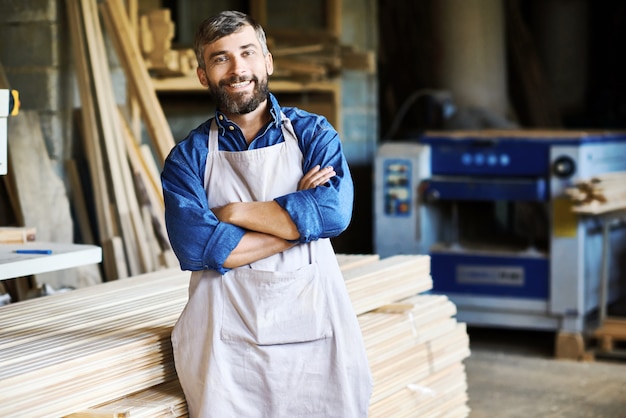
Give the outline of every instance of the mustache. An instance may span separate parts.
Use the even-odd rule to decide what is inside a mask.
[[[238,83],[242,82],[251,81],[257,83],[258,83],[258,79],[256,76],[244,77],[237,76],[233,76],[227,79],[219,81],[219,86],[223,87],[234,83]]]

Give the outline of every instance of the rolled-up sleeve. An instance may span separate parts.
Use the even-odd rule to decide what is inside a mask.
[[[165,219],[168,235],[172,248],[178,259],[182,269],[194,271],[208,269],[216,270],[222,274],[229,270],[223,267],[224,262],[243,237],[245,230],[232,224],[220,222],[210,209],[203,183],[204,168],[206,161],[206,147],[202,150],[195,146],[193,140],[180,142],[171,152],[165,162],[161,176],[165,207]]]
[[[317,164],[323,168],[331,165],[337,174],[326,185],[285,195],[275,199],[289,214],[300,234],[299,242],[308,242],[323,238],[331,238],[337,236],[347,228],[352,216],[354,193],[353,181],[344,155],[339,137],[335,129],[322,117],[317,117],[315,124],[307,123],[302,118],[300,127],[298,118],[292,118],[296,134],[299,138],[301,148],[303,152],[303,172],[305,173]]]

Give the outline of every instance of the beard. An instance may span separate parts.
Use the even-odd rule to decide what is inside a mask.
[[[246,114],[251,112],[258,108],[258,106],[268,98],[269,91],[267,78],[260,80],[255,75],[249,78],[231,77],[230,79],[220,81],[218,85],[213,84],[209,84],[209,92],[216,102],[217,108],[226,113],[237,114]],[[248,96],[247,92],[237,93],[228,93],[224,87],[232,83],[242,82],[249,80],[253,82],[255,86],[251,95]]]

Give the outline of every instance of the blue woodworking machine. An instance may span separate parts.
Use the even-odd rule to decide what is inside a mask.
[[[383,143],[379,149],[375,160],[374,201],[374,248],[381,258],[396,254],[430,254],[433,292],[446,294],[457,306],[459,319],[469,324],[559,331],[579,333],[586,329],[589,318],[598,307],[602,243],[601,227],[596,219],[579,216],[572,211],[572,202],[564,191],[581,179],[588,179],[598,174],[626,170],[626,133],[580,131],[485,130],[428,132],[416,140]],[[622,260],[626,245],[626,228],[615,228],[612,233],[611,259]],[[620,294],[619,265],[614,263],[610,278],[610,297],[615,300]]]

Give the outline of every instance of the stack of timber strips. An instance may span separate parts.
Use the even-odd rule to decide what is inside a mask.
[[[100,3],[103,20],[124,69],[127,81],[136,95],[146,129],[152,141],[150,145],[142,145],[139,138],[132,134],[129,125],[116,102],[96,0],[80,0],[66,3],[75,66],[81,102],[81,135],[89,169],[100,243],[103,249],[103,266],[106,280],[124,278],[176,266],[164,227],[164,208],[158,168],[175,143],[138,48],[132,27],[121,0],[107,0]],[[157,164],[153,155],[160,159]]]
[[[274,30],[266,28],[268,46],[273,55],[275,67],[273,79],[289,79],[295,81],[310,82],[327,80],[338,75],[343,70],[351,70],[364,71],[372,75],[376,70],[376,58],[373,51],[362,51],[351,45],[341,45],[338,37],[325,30]],[[171,20],[171,10],[166,8],[158,8],[141,15],[139,19],[138,41],[146,66],[154,77],[161,78],[188,76],[195,77],[196,59],[193,49],[187,48],[174,48],[172,44],[175,24]]]
[[[5,400],[0,405],[0,416],[73,417],[125,417],[186,416],[186,404],[176,377],[169,338],[172,328],[186,303],[189,273],[169,269],[15,304],[0,308],[0,392]],[[463,417],[468,415],[465,372],[462,362],[469,354],[469,344],[464,325],[454,320],[455,308],[444,296],[418,294],[431,288],[429,256],[396,256],[380,260],[377,255],[337,255],[363,334],[374,381],[371,409],[371,417],[447,416]]]
[[[578,181],[575,186],[567,189],[567,193],[574,203],[574,212],[591,215],[595,215],[620,210],[626,209],[626,172],[621,171],[598,175],[589,179]]]

